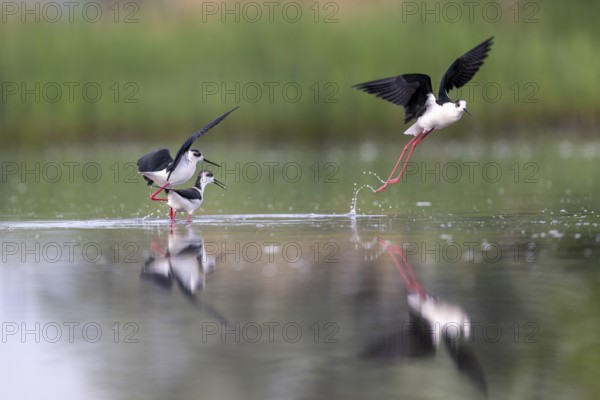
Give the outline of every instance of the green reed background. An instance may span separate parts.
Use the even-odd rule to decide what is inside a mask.
[[[62,4],[60,18],[56,18],[56,3],[2,2],[0,77],[2,94],[0,108],[0,133],[7,147],[76,142],[125,140],[160,140],[165,134],[182,137],[236,104],[242,107],[227,122],[227,135],[215,135],[214,141],[328,143],[367,137],[387,137],[402,130],[402,109],[350,88],[353,84],[401,73],[422,72],[430,74],[435,85],[454,58],[490,36],[495,36],[495,44],[488,60],[471,85],[458,94],[469,102],[475,117],[454,130],[454,135],[482,132],[486,135],[530,135],[552,129],[590,137],[597,133],[599,105],[597,99],[599,56],[593,38],[600,35],[595,19],[600,5],[581,1],[564,3],[514,1],[482,2],[468,7],[465,3],[380,1],[364,2],[280,2],[270,11],[262,2],[179,2],[78,3],[70,10]]]

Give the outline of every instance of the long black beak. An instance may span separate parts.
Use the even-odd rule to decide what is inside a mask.
[[[222,166],[209,160],[205,158],[203,158],[203,161],[212,165],[216,166],[220,168]]]
[[[213,179],[213,181],[215,184],[221,188],[226,190],[227,189],[227,185],[220,181],[216,179]]]
[[[468,111],[469,110],[465,108],[464,110],[468,115],[472,117],[472,114]]]

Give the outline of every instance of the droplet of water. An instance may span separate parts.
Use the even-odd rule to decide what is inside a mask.
[[[355,186],[354,192],[351,203],[351,208],[349,214],[351,216],[357,216],[357,210],[358,194],[363,188],[368,187],[375,194],[375,189],[370,185],[366,184],[356,188],[358,184],[357,182],[354,182],[354,188]],[[371,171],[363,171],[362,174],[365,175],[369,175],[373,176],[383,184],[385,181],[381,179],[378,175]],[[382,209],[382,205],[379,203],[379,209]]]
[[[357,209],[358,195],[361,190],[366,187],[370,189],[374,194],[375,190],[372,186],[368,185],[363,185],[354,190],[353,197],[351,203],[351,208],[349,213],[352,217],[357,215]]]

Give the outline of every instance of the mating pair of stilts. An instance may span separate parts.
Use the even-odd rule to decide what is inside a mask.
[[[178,211],[188,212],[188,223],[194,211],[201,206],[205,187],[210,183],[214,183],[225,190],[226,185],[215,178],[213,172],[206,170],[202,170],[197,177],[194,187],[185,189],[172,189],[172,187],[180,185],[187,181],[194,175],[197,163],[201,161],[220,167],[220,165],[204,158],[201,152],[195,149],[190,149],[195,140],[218,124],[239,107],[236,107],[217,118],[190,136],[179,149],[174,159],[167,148],[155,150],[141,157],[137,162],[138,169],[149,185],[158,184],[158,188],[149,198],[154,201],[166,201],[170,208],[170,220],[174,220]],[[159,193],[164,190],[167,194],[167,198],[158,198]]]

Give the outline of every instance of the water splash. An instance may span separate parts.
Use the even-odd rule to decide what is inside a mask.
[[[357,184],[355,181],[354,185],[355,187],[353,195],[351,204],[351,208],[349,214],[351,217],[355,217],[357,215],[357,211],[358,195],[361,190],[365,188],[369,188],[373,193],[377,192],[375,188],[368,184],[365,184],[357,188],[356,189]],[[373,172],[369,171],[363,171],[363,175],[369,175],[373,176],[377,179],[383,184],[385,181],[381,179],[378,175]],[[381,210],[381,206],[379,204],[380,208]]]
[[[147,214],[140,218],[140,220],[142,223],[155,221],[161,219],[164,215],[164,213],[153,205],[154,204],[146,204],[145,207],[145,211],[140,210],[139,214]]]

